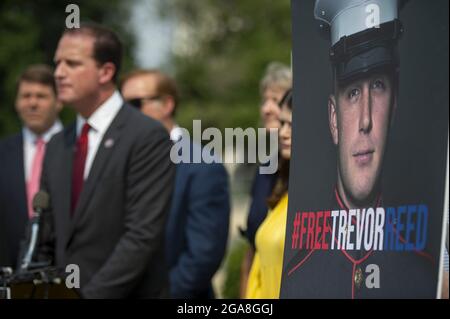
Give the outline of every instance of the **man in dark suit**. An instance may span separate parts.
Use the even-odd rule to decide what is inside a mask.
[[[31,65],[20,75],[17,85],[17,94],[15,104],[16,110],[23,124],[22,132],[6,138],[0,142],[0,228],[0,266],[16,267],[18,260],[21,240],[24,238],[27,222],[32,213],[31,202],[34,195],[38,190],[43,158],[46,146],[52,136],[62,130],[62,126],[58,118],[58,114],[62,107],[61,103],[57,101],[55,85],[52,68],[46,65]]]
[[[120,39],[111,31],[96,24],[83,24],[80,28],[66,30],[59,41],[54,59],[56,66],[55,75],[58,97],[77,111],[77,121],[55,137],[48,146],[42,177],[42,188],[50,194],[51,208],[44,216],[39,258],[52,257],[57,266],[64,267],[69,264],[78,265],[80,272],[80,292],[84,298],[149,298],[162,297],[167,294],[167,279],[164,262],[164,231],[167,211],[173,188],[174,167],[170,160],[170,141],[162,125],[144,116],[126,104],[116,89],[115,81],[120,68],[122,49]]]
[[[192,163],[192,154],[196,151],[201,151],[201,146],[192,142],[175,123],[174,116],[178,100],[178,96],[175,83],[170,77],[156,70],[138,70],[125,77],[122,86],[122,91],[124,98],[139,109],[145,114],[162,122],[166,129],[170,132],[171,140],[176,143],[185,143],[186,149],[190,150],[189,162],[181,162],[177,164],[175,189],[168,220],[166,239],[166,254],[170,275],[171,296],[175,298],[214,298],[214,293],[211,281],[224,256],[227,242],[230,210],[227,174],[222,164],[216,163]]]

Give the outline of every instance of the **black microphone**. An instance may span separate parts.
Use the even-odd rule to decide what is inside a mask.
[[[40,191],[34,196],[32,204],[34,213],[31,219],[30,218],[28,233],[29,231],[29,239],[27,247],[26,252],[21,262],[20,271],[24,271],[28,270],[32,260],[37,244],[39,232],[40,224],[40,219],[43,212],[49,208],[50,197],[48,193],[44,191]]]

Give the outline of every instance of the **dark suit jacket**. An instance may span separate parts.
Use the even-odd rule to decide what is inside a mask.
[[[24,166],[23,143],[23,135],[20,133],[7,138],[0,142],[0,266],[11,266],[15,268],[17,264],[21,241],[25,236],[26,226],[28,222],[28,218]]]
[[[175,298],[213,298],[214,294],[211,283],[211,279],[219,267],[225,253],[228,235],[230,208],[228,184],[228,176],[222,164],[214,163],[208,164],[203,163],[178,163],[176,169],[176,179],[174,195],[167,225],[166,242],[166,252],[170,274],[170,284],[171,296]],[[191,149],[201,147],[196,144],[190,145]]]
[[[88,177],[84,184],[77,206],[71,219],[70,214],[72,163],[76,133],[73,125],[54,137],[47,147],[42,178],[42,188],[51,195],[51,210],[44,216],[42,238],[40,242],[40,258],[53,257],[57,266],[64,267],[68,264],[75,264],[79,266],[81,278],[81,294],[87,298],[152,298],[165,296],[167,292],[167,278],[164,261],[164,235],[165,223],[171,197],[175,170],[170,160],[170,139],[162,125],[128,106],[124,105],[109,127],[99,147]]]

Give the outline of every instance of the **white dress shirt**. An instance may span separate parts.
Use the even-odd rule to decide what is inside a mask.
[[[36,150],[36,143],[38,138],[41,137],[46,145],[54,135],[62,131],[63,127],[59,119],[58,119],[46,132],[39,136],[26,127],[23,127],[23,140],[24,162],[24,167],[25,179],[28,183],[30,177],[34,158]]]
[[[80,115],[77,115],[77,121],[76,128],[78,137],[81,133],[82,128],[86,121],[90,126],[91,128],[88,134],[88,149],[84,172],[84,179],[86,180],[88,176],[97,152],[104,135],[121,108],[124,102],[122,97],[118,91],[116,90],[111,97],[106,100],[87,120]]]

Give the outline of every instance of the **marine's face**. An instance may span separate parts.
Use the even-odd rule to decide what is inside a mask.
[[[357,80],[337,89],[337,95],[330,96],[329,103],[329,114],[330,128],[333,140],[338,149],[338,191],[348,207],[363,207],[373,203],[378,191],[379,182],[392,114],[396,102],[394,97],[393,80],[386,74],[376,74]]]

